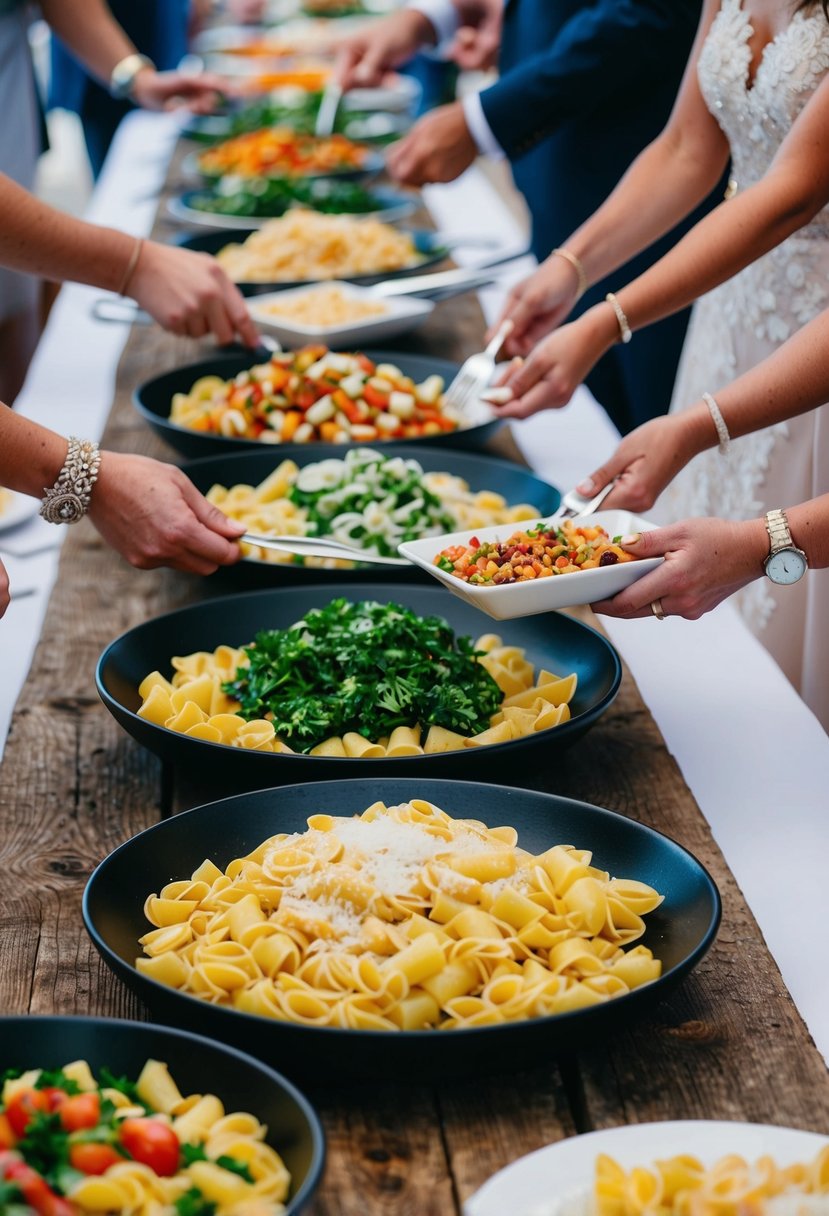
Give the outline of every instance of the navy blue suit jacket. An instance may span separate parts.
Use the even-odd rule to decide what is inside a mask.
[[[660,133],[670,114],[693,43],[702,0],[506,0],[501,55],[501,79],[481,94],[484,113],[494,134],[510,158],[516,183],[528,202],[533,222],[533,252],[542,260],[600,206],[640,151]],[[667,409],[688,316],[683,314],[637,334],[629,347],[615,349],[588,383],[622,431]],[[642,272],[703,214],[709,204],[605,282],[595,285],[580,304],[581,311]]]

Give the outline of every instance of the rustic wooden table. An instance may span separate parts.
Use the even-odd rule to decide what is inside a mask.
[[[723,922],[715,946],[694,974],[646,1020],[568,1059],[544,1059],[530,1072],[431,1088],[367,1087],[310,1091],[328,1136],[328,1170],[312,1209],[313,1216],[450,1216],[494,1171],[527,1152],[575,1133],[626,1123],[691,1117],[773,1122],[824,1131],[829,1127],[829,1078],[736,883],[628,671],[618,699],[579,747],[579,764],[539,775],[538,788],[612,808],[665,832],[690,849],[711,872],[723,896]],[[216,798],[217,790],[179,782],[163,791],[159,763],[125,736],[96,698],[93,683],[94,662],[109,640],[138,622],[209,593],[205,582],[169,571],[137,573],[106,548],[91,527],[82,523],[67,540],[40,645],[14,719],[0,780],[0,859],[5,877],[0,905],[0,1011],[145,1017],[146,1013],[100,961],[82,927],[80,904],[84,883],[95,864],[120,843],[156,821],[167,803],[174,811]],[[135,329],[126,346],[104,446],[170,459],[172,454],[148,430],[129,405],[132,387],[150,373],[195,358],[192,346],[153,329]],[[465,297],[441,305],[410,346],[458,360],[480,346],[483,322],[475,300]]]

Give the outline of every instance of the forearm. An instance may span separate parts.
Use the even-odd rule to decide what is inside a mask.
[[[0,214],[4,215],[0,229],[0,265],[36,276],[58,281],[71,280],[96,286],[106,290],[119,290],[135,246],[135,238],[116,230],[89,224],[71,217],[40,201],[6,177],[0,174]]]
[[[73,53],[103,84],[108,84],[113,68],[126,57],[135,53],[136,48],[115,19],[104,0],[41,0],[41,9],[44,17],[54,32]]]
[[[67,441],[57,434],[15,413],[7,405],[0,404],[0,484],[22,493],[38,497],[43,495],[45,488],[52,486],[56,480],[67,454]]]
[[[684,139],[680,133],[667,130],[645,149],[633,163],[614,191],[594,215],[562,244],[582,261],[590,285],[600,281],[675,227],[683,219],[709,194],[723,173],[728,157],[725,141],[713,140],[707,156],[700,156],[695,141]]]
[[[770,176],[718,208],[703,219],[667,254],[642,275],[616,294],[632,329],[638,329],[679,311],[738,273],[786,239],[811,219],[819,208],[820,201],[804,200],[799,182],[782,172]]]
[[[786,515],[794,543],[806,553],[809,566],[813,569],[821,569],[829,567],[829,493],[802,504],[786,508]]]

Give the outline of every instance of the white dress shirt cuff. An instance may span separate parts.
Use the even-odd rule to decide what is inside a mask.
[[[473,92],[465,96],[462,101],[464,113],[469,130],[480,154],[489,156],[495,159],[503,159],[505,155],[504,151],[495,137],[485,116],[479,93]]]
[[[434,28],[437,42],[437,50],[442,51],[451,44],[460,25],[459,17],[455,7],[450,0],[410,0],[406,7],[421,12],[428,19]]]

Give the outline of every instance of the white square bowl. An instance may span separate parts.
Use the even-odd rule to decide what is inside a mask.
[[[466,544],[475,536],[483,542],[506,541],[514,532],[534,526],[531,520],[518,523],[449,534],[404,543],[398,548],[401,554],[442,582],[451,592],[496,620],[507,620],[600,601],[614,596],[660,564],[662,557],[638,560],[530,581],[496,586],[473,586],[434,565],[434,558],[443,549],[455,544]],[[656,525],[626,511],[609,510],[573,519],[573,524],[600,525],[612,536],[652,530]]]
[[[341,281],[325,281],[253,297],[248,302],[249,310],[256,324],[276,336],[282,344],[288,348],[313,342],[323,342],[333,349],[343,349],[393,337],[414,329],[428,317],[434,308],[432,301],[410,297],[378,298],[367,288]],[[358,301],[368,300],[381,304],[385,311],[381,314],[338,325],[308,325],[268,312],[267,305],[274,302],[286,303],[315,289],[320,286],[340,288],[344,297]]]

